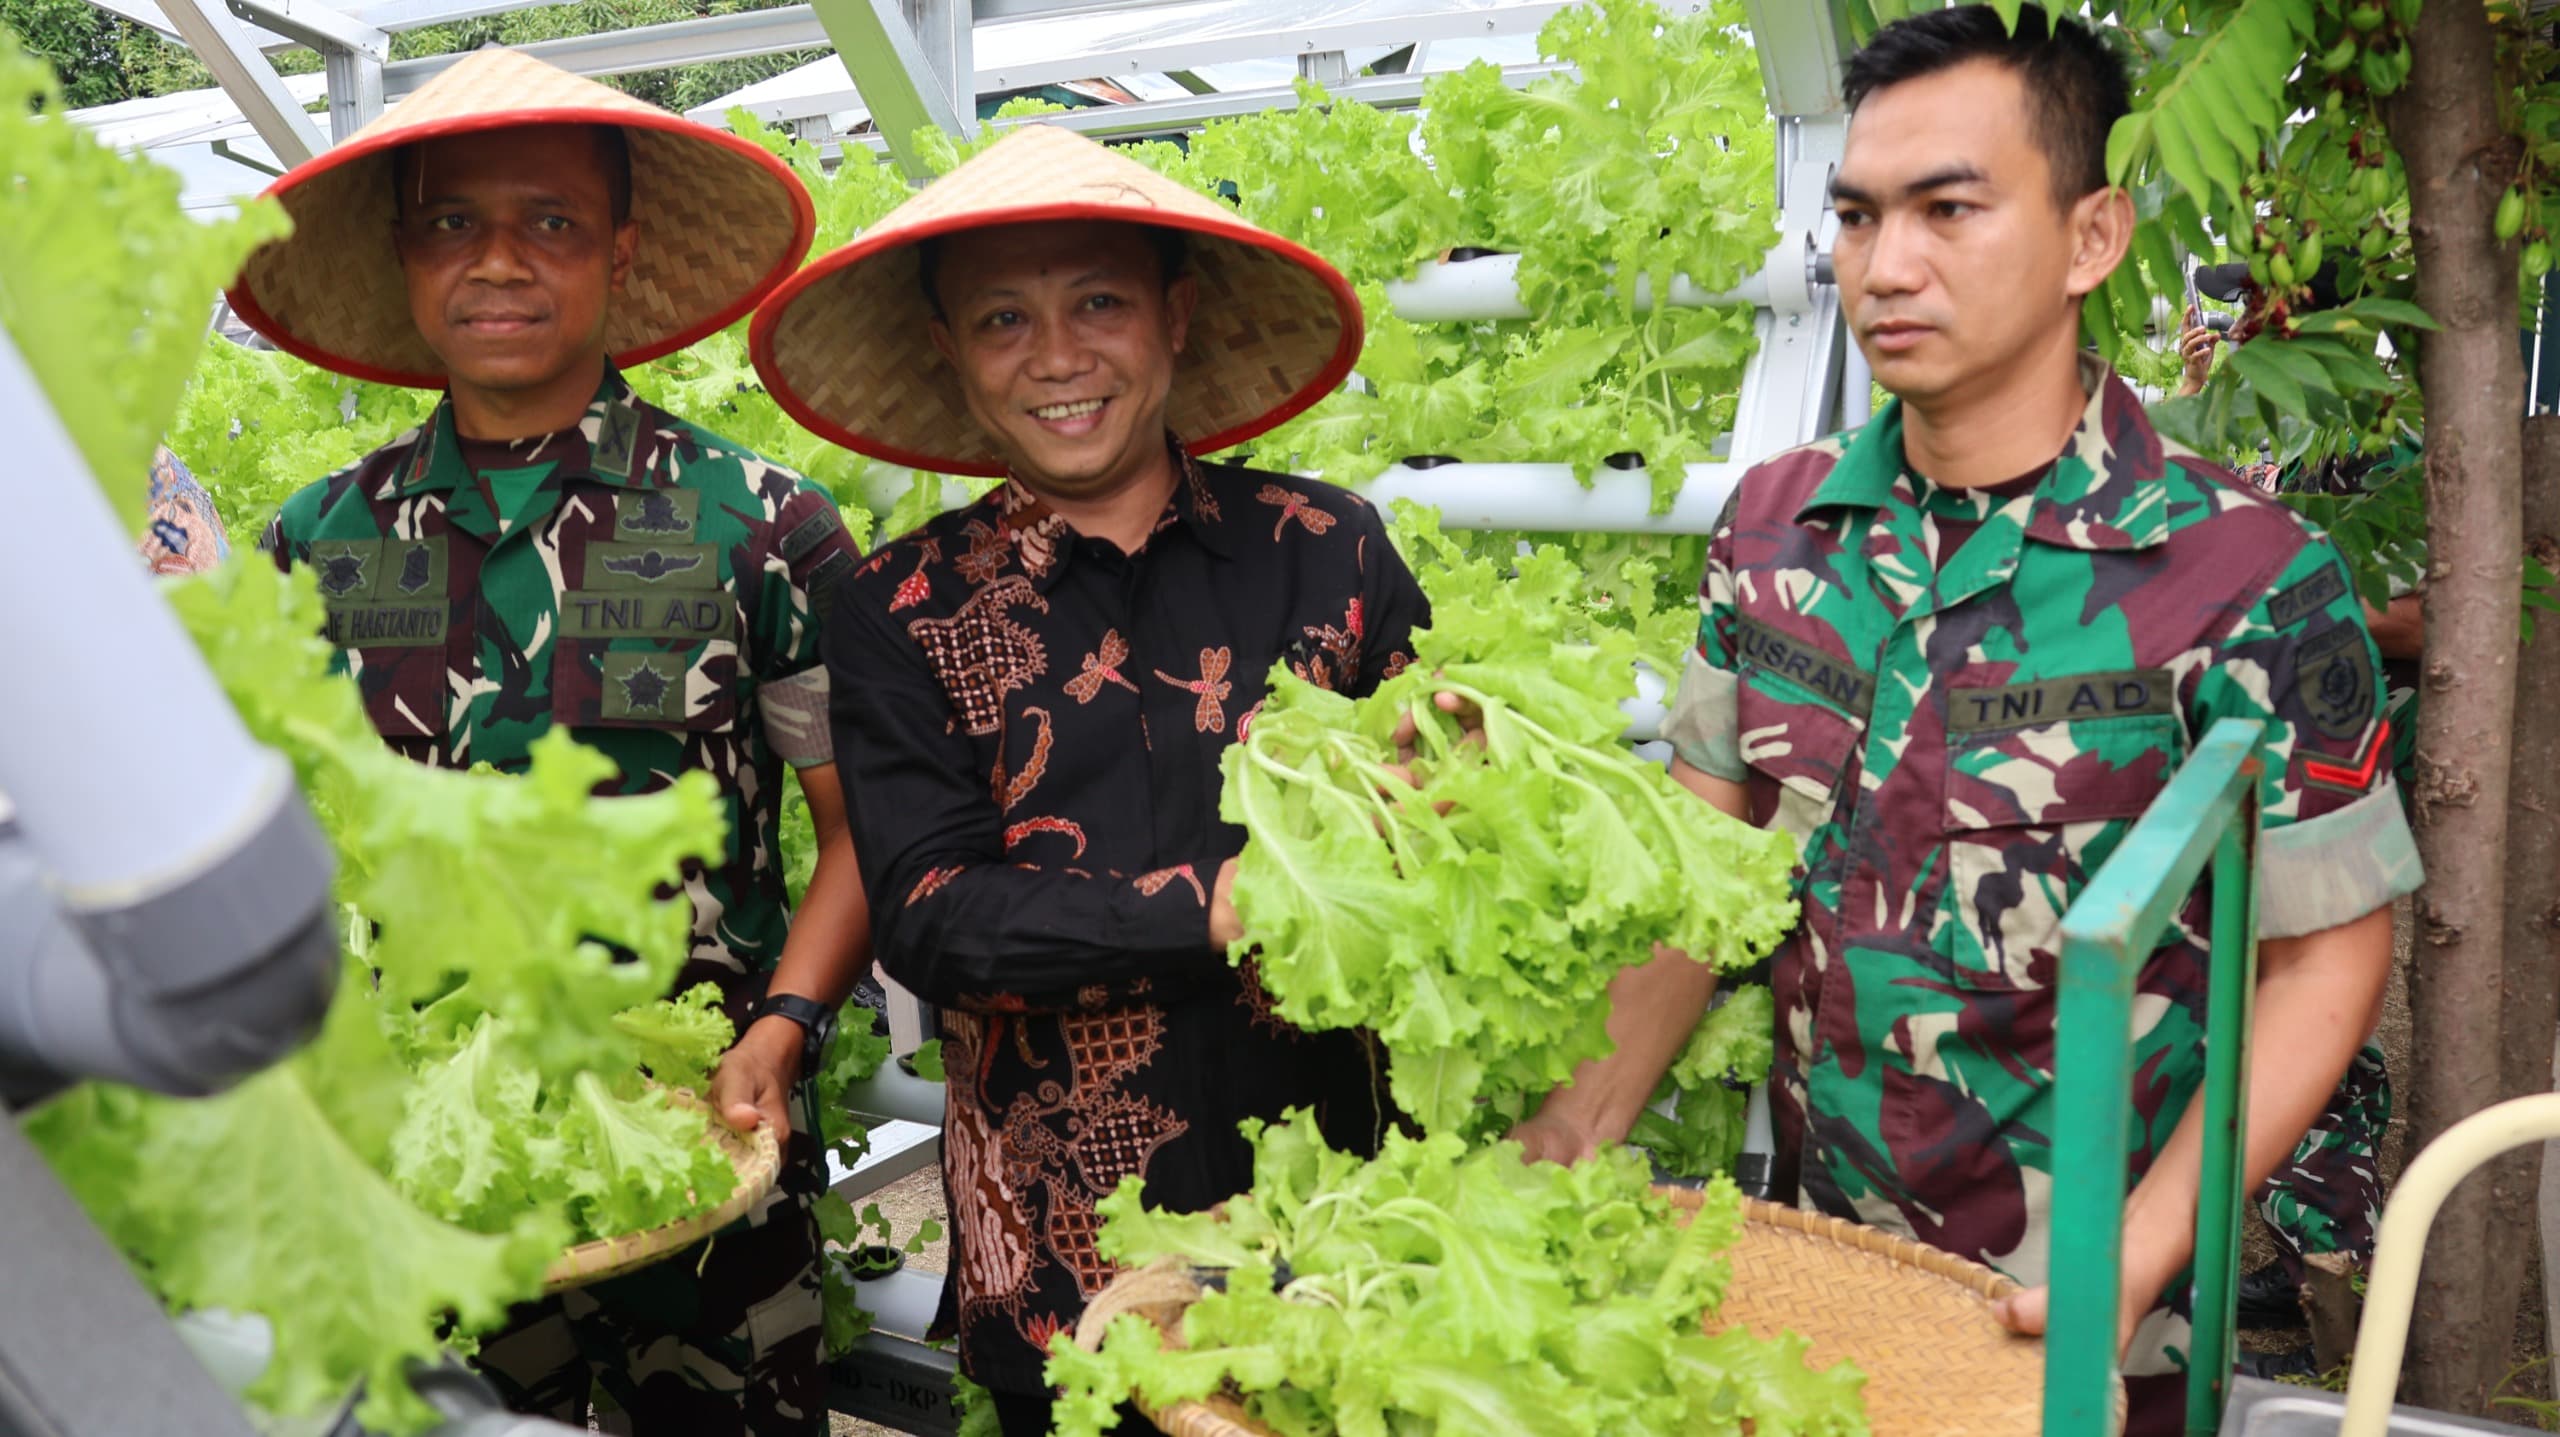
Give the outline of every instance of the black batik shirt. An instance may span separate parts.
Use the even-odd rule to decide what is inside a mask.
[[[1278,1019],[1251,972],[1233,967],[1207,938],[1208,888],[1243,834],[1218,818],[1221,751],[1248,731],[1275,661],[1324,686],[1360,695],[1403,666],[1426,602],[1369,504],[1329,485],[1183,459],[1183,480],[1139,552],[1080,535],[1015,483],[879,549],[836,592],[822,643],[832,672],[836,751],[883,967],[941,1011],[947,1086],[944,1172],[954,1245],[944,1307],[969,1374],[998,1391],[1039,1389],[1043,1347],[1114,1274],[1094,1250],[1095,1203],[1130,1173],[1143,1175],[1152,1206],[1198,1211],[1251,1185],[1250,1157],[1236,1124],[1307,1104],[1335,1143],[1373,1150],[1385,1113],[1376,1057],[1360,1034],[1302,1032]]]

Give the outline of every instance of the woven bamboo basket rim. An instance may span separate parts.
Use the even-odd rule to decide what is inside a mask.
[[[795,420],[822,438],[885,462],[941,473],[1000,477],[1006,467],[963,401],[955,376],[931,339],[931,309],[920,291],[914,248],[924,240],[982,228],[1102,220],[1183,231],[1198,295],[1166,407],[1166,426],[1195,454],[1214,452],[1261,434],[1319,401],[1347,376],[1361,351],[1363,319],[1356,291],[1329,263],[1301,246],[1245,221],[1233,210],[1085,137],[1050,125],[1026,124],[917,193],[851,242],[817,259],[782,284],[757,312],[750,331],[750,356],[769,393]]]
[[[2042,1342],[2005,1333],[1987,1309],[1992,1300],[2020,1290],[2019,1283],[1980,1264],[1898,1235],[1831,1216],[1745,1198],[1745,1235],[1724,1253],[1736,1270],[1711,1330],[1743,1326],[1764,1337],[1795,1330],[1813,1341],[1806,1360],[1817,1368],[1848,1359],[1868,1375],[1864,1394],[1875,1437],[2027,1437],[2041,1428],[2043,1351]],[[1148,1316],[1178,1341],[1180,1313],[1200,1292],[1186,1267],[1164,1262],[1125,1274],[1099,1295],[1076,1330],[1079,1344],[1096,1344],[1110,1317],[1126,1311]],[[1272,1437],[1235,1397],[1223,1395],[1143,1411],[1167,1437]],[[1662,1188],[1658,1191],[1684,1214],[1695,1214],[1705,1197],[1698,1189]],[[2120,1426],[2125,1400],[2119,1383],[2114,1400]]]
[[[367,381],[426,388],[444,387],[443,364],[416,331],[393,238],[393,154],[404,146],[442,137],[529,126],[608,125],[620,128],[628,143],[638,244],[628,276],[606,307],[606,348],[625,367],[681,349],[741,319],[797,267],[815,236],[814,202],[787,164],[751,140],[700,124],[517,51],[491,46],[462,57],[351,137],[285,173],[264,191],[288,210],[295,230],[250,255],[228,295],[239,317],[284,350],[317,365]]]
[[[725,1200],[701,1213],[647,1230],[593,1240],[569,1248],[545,1270],[544,1292],[559,1292],[637,1270],[701,1240],[741,1217],[774,1188],[780,1174],[780,1143],[769,1124],[743,1134],[730,1127],[709,1104],[686,1089],[670,1089],[670,1106],[694,1110],[706,1120],[706,1139],[720,1147],[736,1174],[736,1186]]]

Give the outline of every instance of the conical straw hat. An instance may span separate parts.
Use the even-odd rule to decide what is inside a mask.
[[[1047,221],[1120,221],[1184,230],[1199,295],[1168,402],[1167,426],[1194,454],[1215,451],[1260,434],[1310,406],[1341,382],[1361,350],[1362,316],[1349,282],[1316,254],[1240,219],[1233,210],[1079,135],[1036,123],[1024,126],[914,196],[851,243],[823,257],[785,283],[757,314],[749,335],[753,360],[770,394],[797,420],[820,436],[877,459],[936,472],[999,476],[1005,467],[965,407],[953,373],[933,345],[913,247],[926,238],[979,228]]]
[[[632,364],[672,352],[721,329],[746,313],[800,262],[814,237],[814,211],[806,189],[779,159],[747,139],[714,130],[512,50],[492,47],[466,56],[344,142],[289,171],[267,189],[293,216],[294,232],[251,255],[229,297],[242,318],[285,350],[324,367],[368,381],[442,388],[444,366],[415,331],[393,242],[393,153],[401,146],[448,135],[535,124],[612,124],[629,138],[632,214],[639,224],[637,252],[625,287],[608,304],[607,350],[617,363]]]

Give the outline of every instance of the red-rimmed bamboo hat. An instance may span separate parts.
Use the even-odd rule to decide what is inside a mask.
[[[1200,292],[1168,401],[1167,426],[1194,454],[1219,450],[1260,434],[1309,407],[1340,383],[1358,358],[1364,325],[1356,294],[1339,272],[1309,250],[1240,219],[1233,210],[1069,130],[1027,124],[909,199],[859,238],[819,259],[780,287],[757,314],[750,332],[751,356],[769,392],[796,420],[824,438],[874,458],[934,472],[994,476],[1006,469],[964,406],[954,375],[932,343],[913,247],[923,240],[964,230],[1051,221],[1116,221],[1181,229]]]
[[[718,331],[748,312],[801,262],[814,236],[814,210],[805,188],[778,158],[746,139],[701,125],[515,51],[492,47],[466,56],[339,145],[292,169],[267,188],[294,219],[294,233],[252,254],[229,296],[240,317],[283,349],[323,367],[361,379],[419,387],[444,387],[443,365],[415,331],[393,242],[393,153],[404,145],[455,134],[530,125],[599,124],[620,126],[629,141],[632,213],[639,222],[638,247],[625,288],[609,303],[607,353],[626,366],[664,355]]]

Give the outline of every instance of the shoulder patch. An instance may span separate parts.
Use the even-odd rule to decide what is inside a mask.
[[[855,567],[856,561],[849,552],[839,550],[818,563],[808,575],[805,586],[813,614],[823,619],[829,611],[840,578]]]
[[[2336,567],[2324,567],[2320,571],[2273,596],[2268,602],[2270,623],[2279,630],[2289,628],[2301,620],[2319,611],[2347,593],[2347,584],[2343,574]]]
[[[824,542],[827,537],[843,528],[841,516],[832,503],[822,502],[811,515],[788,532],[781,541],[780,552],[786,563],[796,563]]]
[[[2301,645],[2296,653],[2295,694],[2303,713],[2320,732],[2333,739],[2351,739],[2361,735],[2376,714],[2374,670],[2369,646],[2359,625],[2342,623]]]

